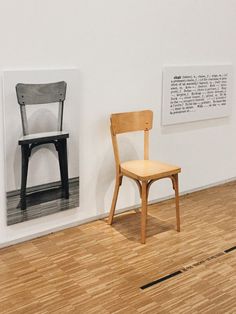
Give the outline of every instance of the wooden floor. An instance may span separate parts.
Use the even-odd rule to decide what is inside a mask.
[[[145,246],[139,243],[140,227],[140,214],[133,212],[116,217],[114,225],[110,227],[102,220],[66,230],[24,243],[0,250],[0,313],[44,314],[55,313],[94,313],[98,314],[107,313],[163,313],[236,313],[236,250],[207,261],[175,277],[144,290],[139,289],[142,285],[185,267],[204,260],[236,245],[236,181],[231,183],[181,197],[180,202],[182,213],[182,230],[179,234],[174,230],[175,218],[174,201],[170,200],[149,207],[147,242]]]

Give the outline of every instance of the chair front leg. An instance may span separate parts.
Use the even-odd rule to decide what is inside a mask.
[[[27,181],[28,167],[30,151],[28,143],[23,145],[21,145],[21,158],[22,156],[21,164],[22,162],[21,169],[21,210],[25,210],[26,208],[26,189]]]
[[[121,186],[122,182],[122,180],[123,176],[117,175],[116,177],[116,181],[114,191],[112,202],[112,203],[109,216],[108,220],[108,224],[110,225],[112,224],[115,211],[118,195],[120,186]]]
[[[141,243],[144,244],[145,244],[146,240],[146,234],[147,216],[147,183],[148,182],[144,181],[142,183],[142,196],[141,201],[142,199],[141,219]]]
[[[173,181],[173,187],[175,191],[175,195],[176,211],[176,228],[179,233],[180,231],[180,217],[179,200],[179,187],[178,178],[178,174],[176,174],[172,176],[173,178],[172,183]]]

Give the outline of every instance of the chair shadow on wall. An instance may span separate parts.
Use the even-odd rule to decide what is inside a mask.
[[[15,177],[14,179],[16,188],[17,187],[18,190],[20,186],[21,175],[21,171],[19,166],[21,159],[21,157],[19,153],[19,149],[17,146],[15,151],[14,168],[14,173]],[[45,154],[43,155],[52,154],[56,161],[57,161],[57,153],[50,144],[45,144],[43,148],[45,153]],[[37,155],[37,153],[40,149],[42,152],[42,149],[36,147],[32,152],[31,157],[29,158],[34,159],[34,155]],[[29,170],[29,174],[30,175],[32,175],[32,171]],[[50,172],[50,168],[49,166],[48,172]],[[55,181],[59,180],[59,176],[58,179],[53,180]],[[29,164],[29,169],[30,169],[31,166]],[[48,158],[45,156],[44,156],[44,158]],[[45,152],[48,151],[47,153]],[[59,169],[59,164],[58,167]]]
[[[114,164],[115,164],[113,151],[112,150],[112,143],[111,143],[105,154],[105,157],[100,167],[97,179],[96,188],[96,207],[99,211],[99,214],[105,214],[105,197],[112,184],[112,192],[115,184],[114,175],[115,177]],[[125,153],[125,156],[120,155],[127,160],[134,159],[134,158],[139,159],[138,154],[132,142],[127,138],[124,137],[120,139],[120,145],[122,149]],[[130,183],[132,184],[135,192],[135,203],[139,203],[140,201],[139,195],[137,189],[137,187],[135,183],[131,181]],[[121,189],[121,198],[123,193],[125,193],[125,189]],[[109,207],[112,198],[112,194],[111,193],[110,198]],[[107,208],[109,213],[110,208]]]
[[[132,241],[137,242],[140,240],[140,229],[141,211],[135,211],[137,212],[132,212],[126,213],[119,215],[116,216],[116,218],[113,223],[112,227],[118,232],[122,235],[128,240]],[[147,216],[147,238],[150,238],[162,233],[172,230],[175,228],[173,224],[169,223],[166,221],[161,220],[149,214]]]

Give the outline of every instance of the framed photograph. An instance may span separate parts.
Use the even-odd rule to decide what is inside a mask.
[[[77,69],[61,69],[49,70],[34,70],[4,71],[3,76],[4,108],[5,150],[5,167],[7,222],[8,226],[14,224],[74,208],[79,207],[79,132],[78,128],[80,119],[79,110],[79,78]]]

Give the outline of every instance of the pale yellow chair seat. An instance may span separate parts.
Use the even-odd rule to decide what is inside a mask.
[[[179,173],[181,170],[181,168],[177,166],[172,165],[157,161],[149,160],[130,160],[132,161],[127,161],[120,164],[121,169],[121,173],[127,176],[141,181],[146,180],[152,180],[156,179],[163,178]]]

